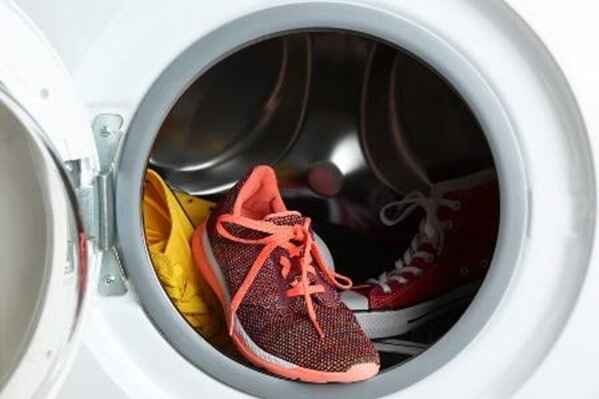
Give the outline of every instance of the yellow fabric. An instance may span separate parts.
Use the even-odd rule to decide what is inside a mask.
[[[174,192],[175,195],[178,201],[181,205],[184,211],[194,227],[202,223],[209,216],[211,207],[215,205],[208,201],[200,199],[182,192]]]
[[[180,193],[173,193],[159,175],[148,169],[144,186],[143,210],[146,239],[152,261],[157,275],[169,297],[191,326],[213,344],[224,348],[231,347],[224,321],[221,305],[209,287],[203,280],[193,261],[190,244],[194,226],[206,219],[213,203]]]

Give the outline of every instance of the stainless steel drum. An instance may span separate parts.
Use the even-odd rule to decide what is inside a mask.
[[[319,223],[340,226],[367,234],[382,243],[387,239],[386,230],[379,220],[379,210],[384,204],[413,189],[426,190],[432,182],[459,175],[493,162],[484,135],[475,118],[461,98],[435,72],[411,56],[383,43],[347,32],[313,32],[292,34],[267,40],[240,50],[209,69],[181,96],[162,126],[150,161],[173,187],[197,195],[220,194],[234,183],[253,164],[271,164],[276,168],[283,191],[290,207],[311,215]]]
[[[292,34],[281,38],[271,39],[238,51],[214,66],[201,76],[180,98],[166,119],[158,135],[150,162],[173,186],[192,194],[214,194],[226,190],[252,165],[258,163],[275,163],[285,154],[297,137],[301,127],[308,100],[312,67],[310,35],[304,34]]]
[[[493,158],[484,134],[475,116],[463,100],[440,75],[410,55],[387,46],[379,44],[372,49],[364,82],[364,94],[362,100],[361,138],[365,155],[372,170],[383,182],[396,191],[404,194],[413,190],[427,191],[433,183],[461,176],[493,165]]]
[[[275,167],[287,206],[311,216],[319,234],[329,242],[360,242],[355,248],[373,247],[365,253],[387,254],[383,245],[391,239],[379,219],[379,207],[396,198],[396,194],[373,174],[363,154],[360,141],[360,108],[364,76],[371,50],[375,44],[373,40],[346,32],[312,32],[308,34],[293,34],[282,39],[271,39],[244,49],[219,63],[199,78],[181,98],[166,120],[155,143],[151,163],[173,187],[192,194],[220,194],[244,173],[251,164],[266,163]],[[370,266],[363,269],[364,277],[379,273],[390,262],[369,260]],[[352,250],[337,254],[341,270],[355,258]],[[281,91],[270,108],[267,101],[275,89]]]
[[[292,148],[275,166],[286,200],[290,206],[312,216],[313,220],[321,227],[321,232],[331,240],[323,230],[333,225],[346,227],[353,231],[371,231],[379,226],[378,209],[395,195],[371,171],[362,151],[360,141],[360,105],[364,75],[371,49],[375,42],[367,38],[344,32],[317,32],[311,34],[313,54],[313,74],[310,101],[301,133]],[[329,195],[311,178],[319,174],[335,188],[334,195]],[[343,180],[338,185],[333,172],[326,173],[322,165],[332,165],[340,172],[336,175]],[[348,234],[337,232],[332,235],[348,237]]]

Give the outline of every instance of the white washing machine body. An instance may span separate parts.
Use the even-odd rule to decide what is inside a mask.
[[[20,0],[18,4],[42,31],[10,3],[0,8],[4,37],[16,37],[19,45],[5,48],[20,55],[0,63],[0,81],[38,124],[61,161],[86,160],[84,178],[107,207],[88,222],[96,232],[87,254],[91,267],[81,342],[76,339],[77,357],[60,365],[63,377],[53,379],[48,395],[59,392],[59,398],[189,398],[204,395],[235,398],[244,396],[337,397],[403,396],[408,398],[451,397],[597,397],[599,384],[593,374],[594,362],[599,356],[599,327],[594,306],[599,302],[599,269],[596,248],[596,153],[599,143],[599,77],[599,53],[592,51],[599,29],[593,18],[599,8],[591,2],[580,0],[567,5],[533,0],[476,2],[472,0],[403,2],[388,0],[243,0],[210,4],[184,0],[175,3],[113,0],[97,3],[63,0],[49,4]],[[140,187],[147,151],[130,149],[149,147],[157,128],[178,95],[204,70],[228,53],[245,44],[279,32],[310,28],[335,28],[362,32],[405,47],[437,68],[459,89],[480,118],[497,157],[502,196],[502,222],[498,251],[489,279],[462,320],[424,355],[363,385],[318,388],[276,380],[245,368],[205,345],[205,359],[189,358],[161,327],[163,320],[144,299],[142,281],[127,273],[135,268],[128,237],[140,231],[139,210],[125,208],[126,186]],[[124,274],[111,259],[113,241],[120,252]],[[112,178],[116,189],[115,223],[111,218]],[[78,201],[83,213],[90,212],[80,194]],[[61,92],[55,106],[43,102]],[[57,58],[45,38],[59,51]],[[111,235],[113,222],[119,236]]]

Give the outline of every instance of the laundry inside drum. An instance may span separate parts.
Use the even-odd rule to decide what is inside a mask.
[[[302,347],[302,335],[282,332],[277,345],[259,335],[271,327],[273,313],[280,312],[279,329],[292,328],[287,319],[293,317],[322,334],[333,331],[336,321],[323,321],[323,314],[336,306],[351,309],[361,332],[367,336],[378,353],[382,373],[413,359],[439,340],[457,322],[475,296],[492,263],[499,222],[499,191],[494,161],[485,134],[468,104],[444,77],[426,63],[398,47],[364,35],[341,31],[311,31],[277,35],[231,53],[199,76],[177,100],[158,133],[150,159],[144,187],[144,228],[154,271],[184,320],[210,343],[243,364],[261,370],[265,368],[229,337],[230,320],[235,319],[259,350],[295,365],[289,347]],[[214,276],[206,276],[194,255],[194,236],[208,246],[219,240],[235,241],[240,250],[228,256],[223,285],[230,285],[229,297],[214,289]],[[258,253],[273,242],[263,237],[292,234],[260,259]],[[331,270],[352,280],[353,289],[341,289],[334,284]],[[250,279],[236,314],[229,306],[237,291]],[[277,179],[274,185],[268,172],[250,173],[258,165],[272,166]],[[281,193],[287,219],[270,223],[283,209],[275,191]],[[278,264],[278,257],[293,246],[302,248],[286,255],[292,259]],[[264,223],[299,226],[289,230],[265,227]],[[265,282],[276,283],[280,299],[264,286]],[[322,257],[303,255],[307,244],[310,252],[316,247]],[[298,231],[303,228],[315,233],[311,240]],[[215,227],[220,222],[213,215],[234,215]],[[216,246],[210,260],[224,256]],[[257,225],[257,237],[246,231]],[[255,293],[265,289],[262,301]],[[208,229],[198,236],[207,219]],[[258,225],[244,221],[256,218]],[[242,305],[251,298],[251,307]]]

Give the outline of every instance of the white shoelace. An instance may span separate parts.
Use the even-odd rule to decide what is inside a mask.
[[[436,193],[428,197],[421,192],[412,192],[399,201],[392,202],[383,207],[380,212],[380,218],[383,224],[390,226],[396,225],[404,220],[420,207],[425,210],[426,215],[419,225],[419,231],[412,240],[410,245],[403,255],[395,262],[393,270],[383,273],[377,278],[368,280],[369,283],[378,284],[385,293],[391,293],[389,282],[396,281],[403,285],[410,280],[406,275],[419,276],[423,271],[421,267],[411,265],[414,259],[419,258],[429,263],[433,261],[436,255],[442,251],[444,243],[444,231],[452,226],[450,221],[441,222],[438,217],[438,211],[440,207],[448,207],[455,211],[461,209],[461,202],[444,198]],[[429,244],[435,251],[431,251],[422,248],[423,244]],[[389,211],[393,211],[394,217],[389,217]]]

